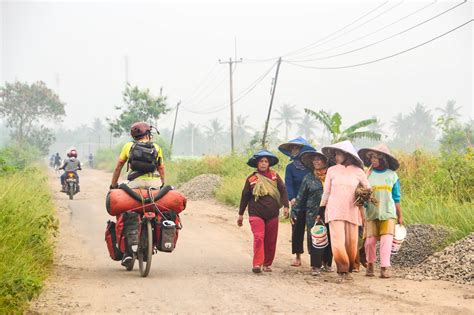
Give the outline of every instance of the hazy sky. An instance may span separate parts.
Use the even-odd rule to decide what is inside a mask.
[[[328,56],[348,51],[381,40],[442,12],[462,1],[438,1],[429,6],[432,1],[287,1],[219,1],[202,2],[183,1],[130,2],[32,2],[3,1],[1,7],[1,82],[17,80],[32,82],[41,79],[58,92],[67,105],[65,124],[72,126],[91,122],[94,117],[115,117],[114,105],[120,105],[125,79],[125,55],[129,61],[129,81],[158,95],[161,85],[171,107],[179,100],[183,100],[178,127],[190,121],[203,124],[216,117],[229,126],[229,110],[227,106],[229,97],[228,66],[217,62],[234,56],[234,38],[237,43],[237,57],[245,60],[237,66],[234,76],[234,92],[235,98],[271,67],[274,62],[250,62],[245,59],[263,59],[283,56],[284,60],[301,60]],[[284,62],[281,66],[275,100],[276,107],[286,102],[302,108],[325,109],[342,113],[346,125],[363,118],[378,116],[387,124],[398,112],[408,112],[419,101],[432,109],[443,106],[450,99],[456,100],[465,118],[473,116],[473,22],[467,26],[420,48],[384,61],[359,67],[339,70],[321,70],[300,68]],[[351,65],[387,56],[429,40],[473,18],[473,3],[469,1],[450,12],[408,32],[369,48],[337,57],[302,63],[309,66],[326,67]],[[249,115],[249,124],[258,129],[262,128],[269,103],[273,70],[249,93],[235,104],[235,114]],[[328,36],[341,28],[343,29],[300,54],[284,55]],[[173,118],[171,113],[160,120],[161,127],[171,127]],[[351,25],[347,25],[378,6],[377,10]],[[208,112],[217,109],[222,111],[204,115],[187,111]],[[399,19],[421,9],[416,13],[394,24]]]

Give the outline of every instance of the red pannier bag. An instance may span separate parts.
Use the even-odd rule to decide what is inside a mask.
[[[110,190],[106,199],[106,208],[109,214],[113,216],[117,216],[124,212],[131,210],[138,210],[139,214],[143,212],[143,207],[146,210],[153,210],[153,204],[149,197],[149,193],[147,189],[131,189],[127,186],[122,184],[119,189]],[[166,211],[173,210],[178,214],[186,208],[187,201],[185,196],[171,188],[171,186],[166,186],[161,190],[153,190],[152,194],[154,198],[159,194],[165,194],[153,203],[162,211]],[[144,204],[141,202],[143,197]],[[135,194],[134,198],[131,194]]]
[[[107,227],[105,233],[105,239],[108,251],[110,256],[113,260],[118,261],[122,259],[123,255],[123,250],[120,249],[120,244],[119,246],[120,241],[117,238],[117,234],[118,226],[119,225],[114,222],[109,220],[107,223]],[[120,229],[119,239],[121,238],[121,234],[122,230]],[[123,226],[123,221],[122,223],[122,228]]]

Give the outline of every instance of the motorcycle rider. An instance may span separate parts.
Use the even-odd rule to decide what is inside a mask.
[[[128,186],[131,188],[160,188],[164,186],[165,182],[165,170],[162,150],[158,144],[152,142],[152,131],[153,127],[144,122],[136,122],[131,127],[130,133],[133,140],[124,145],[121,152],[113,174],[110,189],[114,189],[118,188],[118,180],[123,167],[127,162],[127,171],[131,169],[127,177],[129,181]],[[128,268],[133,265],[132,250],[132,246],[138,244],[138,214],[133,213],[124,213],[124,231],[126,225],[125,239],[126,245],[122,261],[122,265]],[[156,132],[159,133],[155,128]]]
[[[89,167],[92,168],[93,168],[93,164],[94,158],[91,152],[88,157]]]
[[[65,185],[66,175],[68,172],[72,172],[76,175],[77,181],[77,192],[80,192],[79,177],[77,171],[78,170],[82,170],[80,161],[77,158],[77,150],[73,149],[71,149],[67,154],[68,158],[64,160],[64,161],[63,165],[58,169],[62,170],[61,169],[65,171],[60,177],[61,182],[62,192],[65,192]]]
[[[61,164],[61,160],[62,160],[58,152],[57,152],[55,156],[54,157],[54,168],[57,168],[55,167],[59,168]]]

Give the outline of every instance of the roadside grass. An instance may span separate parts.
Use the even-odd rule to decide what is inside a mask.
[[[29,168],[22,171],[16,171],[0,174],[0,301],[0,314],[23,313],[28,305],[29,301],[39,293],[43,286],[43,282],[48,275],[52,264],[53,252],[52,234],[57,231],[57,222],[54,216],[54,209],[50,192],[47,184],[47,180],[42,171],[36,168]]]
[[[474,177],[474,153],[470,150],[464,155],[455,154],[442,157],[419,151],[410,154],[402,152],[396,153],[401,165],[397,173],[400,178],[402,190],[402,206],[405,224],[412,224],[416,223],[442,225],[446,226],[452,230],[450,240],[457,240],[474,231]],[[245,178],[254,170],[246,165],[247,156],[239,155],[230,156],[208,156],[200,158],[186,159],[174,159],[170,161],[165,161],[167,178],[167,183],[177,186],[201,174],[216,174],[222,176],[223,180],[221,185],[215,191],[216,199],[231,206],[238,207]],[[274,168],[284,179],[284,168],[289,161],[287,157],[278,153],[280,163]],[[112,159],[115,164],[117,154]]]

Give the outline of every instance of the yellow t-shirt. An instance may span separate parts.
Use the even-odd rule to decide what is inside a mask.
[[[128,161],[130,155],[130,151],[134,143],[134,142],[130,141],[124,145],[119,156],[120,161],[124,162]],[[159,175],[156,171],[155,173],[149,173],[141,176],[136,179],[145,180],[153,180],[160,176]],[[162,149],[155,143],[154,144],[154,145],[158,153],[157,156],[157,161],[160,159],[161,163],[159,167],[164,167],[164,162]]]

